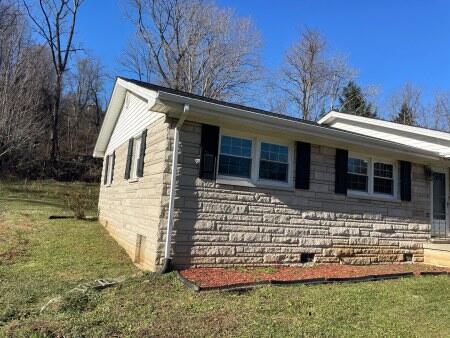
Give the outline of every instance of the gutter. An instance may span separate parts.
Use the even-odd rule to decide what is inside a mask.
[[[176,181],[178,161],[179,149],[179,138],[180,130],[189,112],[190,108],[188,104],[184,104],[183,111],[175,127],[174,132],[173,152],[172,156],[171,175],[171,179],[169,197],[169,205],[167,221],[167,229],[165,246],[163,266],[159,273],[166,273],[172,271],[172,261],[171,252],[172,240],[172,236],[174,221],[174,206],[176,194]]]
[[[322,125],[315,125],[305,122],[288,120],[277,116],[268,116],[254,112],[237,108],[221,106],[220,104],[205,102],[198,99],[189,98],[176,94],[159,91],[157,100],[152,108],[153,109],[162,113],[167,113],[167,110],[161,109],[167,101],[172,103],[183,104],[187,102],[192,106],[200,108],[204,116],[208,115],[218,117],[225,117],[224,113],[228,117],[242,120],[244,118],[252,120],[255,122],[294,132],[300,132],[316,136],[326,137],[333,140],[346,142],[351,144],[358,145],[364,144],[365,146],[373,149],[386,150],[407,155],[415,154],[417,156],[429,160],[438,160],[443,159],[437,153],[419,149],[410,146],[374,138],[372,137]]]

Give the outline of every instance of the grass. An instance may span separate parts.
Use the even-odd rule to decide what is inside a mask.
[[[94,215],[97,186],[81,184],[66,184],[51,182],[0,182],[0,337],[108,337],[112,336],[127,337],[153,336],[158,337],[275,337],[298,336],[348,337],[385,336],[407,337],[432,336],[450,336],[450,278],[443,276],[414,278],[392,281],[351,284],[335,284],[314,286],[266,287],[242,293],[194,293],[183,286],[173,274],[159,275],[139,272],[124,253],[97,222],[70,219],[62,220],[47,220],[50,214],[71,214],[66,202],[70,191],[81,192],[91,200],[87,214]],[[81,283],[109,277],[126,277],[126,281],[116,286],[99,291],[91,291],[84,293],[67,292]],[[40,308],[55,296],[61,296],[61,300],[40,313]]]

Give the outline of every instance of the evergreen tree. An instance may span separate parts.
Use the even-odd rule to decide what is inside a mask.
[[[377,117],[376,110],[371,103],[366,102],[365,98],[360,87],[356,85],[353,81],[350,81],[347,86],[343,88],[342,93],[339,99],[341,107],[340,112],[361,116],[366,117]]]
[[[403,102],[401,106],[400,112],[398,114],[392,121],[398,123],[408,125],[416,125],[416,120],[414,114],[412,110],[409,106],[407,102]]]

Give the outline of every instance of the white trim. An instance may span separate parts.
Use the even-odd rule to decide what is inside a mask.
[[[216,183],[223,184],[249,187],[272,188],[286,190],[294,190],[293,170],[294,162],[294,142],[285,139],[268,137],[257,134],[251,134],[224,128],[220,128],[219,139],[218,159],[216,169]],[[250,178],[230,176],[219,174],[219,166],[221,151],[221,146],[222,136],[227,136],[236,137],[249,140],[252,142],[252,150]],[[259,174],[261,150],[261,143],[268,143],[282,145],[288,147],[288,181],[284,182],[259,178]]]
[[[348,157],[358,159],[364,160],[368,162],[368,171],[367,175],[368,179],[368,188],[367,192],[355,190],[348,189],[347,194],[348,196],[357,198],[364,197],[377,199],[382,200],[399,200],[399,175],[398,171],[399,169],[397,161],[392,160],[384,158],[369,156],[358,153],[349,152]],[[380,163],[391,164],[393,167],[393,195],[378,193],[374,192],[374,162]]]
[[[436,167],[432,168],[432,173],[436,172],[437,173],[441,173],[445,174],[445,181],[446,197],[446,201],[445,205],[446,209],[446,227],[447,231],[446,236],[450,235],[449,223],[450,219],[449,210],[449,169],[447,168],[441,168]],[[430,235],[433,231],[434,209],[434,194],[433,196],[434,190],[433,192],[434,186],[434,179],[433,174],[431,178],[430,189],[430,224],[431,226],[430,231]]]
[[[350,114],[342,113],[335,111],[331,111],[320,119],[318,122],[320,124],[324,124],[328,125],[337,119],[350,121],[354,121],[363,123],[375,126],[378,126],[401,131],[406,132],[438,139],[443,140],[450,141],[450,133],[445,132],[426,128],[423,128],[415,126],[411,126],[392,122],[374,118],[369,118]]]
[[[179,114],[178,106],[184,102],[190,102],[191,108],[190,119],[204,123],[219,123],[223,124],[224,121],[241,125],[247,125],[252,128],[268,128],[273,131],[279,132],[281,136],[289,133],[293,134],[293,138],[314,138],[314,143],[318,144],[322,144],[320,140],[326,139],[328,143],[344,142],[350,146],[361,147],[381,151],[388,151],[391,155],[401,159],[418,162],[425,160],[441,160],[438,153],[428,150],[415,148],[411,146],[375,138],[366,135],[354,133],[343,130],[323,126],[299,120],[292,120],[274,115],[273,116],[256,112],[243,108],[238,108],[226,106],[222,104],[209,102],[200,99],[187,97],[183,95],[170,93],[159,90],[158,97],[150,108],[155,111],[163,113],[167,113],[169,107],[174,107],[170,111],[173,116]]]

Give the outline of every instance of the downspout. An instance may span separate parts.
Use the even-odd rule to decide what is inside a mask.
[[[159,273],[166,273],[171,271],[172,267],[171,261],[172,261],[171,253],[172,235],[173,228],[174,222],[174,206],[176,194],[176,182],[178,161],[179,149],[179,136],[180,130],[189,112],[189,104],[184,104],[183,112],[176,124],[174,131],[173,153],[172,158],[171,174],[171,178],[169,196],[169,205],[167,221],[167,229],[165,246],[163,266]]]

